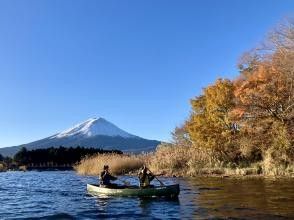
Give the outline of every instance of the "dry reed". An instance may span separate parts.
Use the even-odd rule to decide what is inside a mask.
[[[171,176],[187,176],[208,175],[245,176],[249,175],[278,176],[294,176],[294,164],[290,162],[286,165],[279,162],[268,154],[262,162],[238,164],[232,163],[226,163],[216,158],[210,151],[193,147],[186,147],[169,144],[162,144],[157,147],[155,152],[147,154],[135,155],[102,154],[98,154],[94,156],[84,158],[80,163],[75,166],[76,171],[80,174],[85,175],[99,175],[102,169],[105,164],[109,165],[112,173],[117,174],[135,173],[144,163],[155,173],[162,173]]]
[[[125,174],[131,172],[137,171],[143,164],[142,156],[130,155],[108,154],[98,154],[93,156],[84,158],[74,167],[77,172],[82,175],[99,175],[102,170],[104,165],[109,165],[111,173],[118,175],[119,174]]]
[[[162,144],[157,147],[155,154],[154,152],[147,161],[147,164],[153,172],[157,173],[161,173],[163,172],[168,175],[183,175],[187,172],[189,159],[190,159],[191,151],[189,147],[179,147],[169,144]]]
[[[0,163],[0,172],[4,172],[6,170],[4,165]]]

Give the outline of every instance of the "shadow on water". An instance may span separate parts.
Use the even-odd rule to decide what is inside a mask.
[[[179,214],[181,213],[176,213],[180,206],[180,203],[179,198],[139,198],[139,206],[141,209],[142,214],[145,216],[151,216],[153,215],[153,211],[157,208],[155,207],[164,207],[166,208],[168,206],[172,207],[174,213],[173,214],[174,215]],[[167,214],[166,212],[162,212],[160,216],[156,216],[161,219],[166,216]],[[171,214],[173,213],[168,213],[170,214]]]
[[[179,198],[149,198],[127,197],[115,197],[99,196],[95,196],[96,207],[96,211],[97,217],[102,218],[112,218],[119,219],[117,218],[132,219],[144,219],[148,218],[157,219],[179,219],[180,215],[180,202]]]
[[[39,217],[29,218],[31,217],[27,218],[22,218],[20,219],[27,220],[73,220],[77,219],[75,217],[65,213],[57,213],[59,214],[55,214],[46,216]]]

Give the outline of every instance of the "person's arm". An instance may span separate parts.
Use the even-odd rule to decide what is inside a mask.
[[[148,176],[149,181],[151,182],[155,177],[152,173],[149,173]]]
[[[105,172],[104,171],[100,173],[100,184],[103,184]]]
[[[102,180],[104,177],[104,171],[100,173],[100,179]]]

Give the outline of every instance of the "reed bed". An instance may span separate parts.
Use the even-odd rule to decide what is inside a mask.
[[[157,147],[156,151],[152,154],[150,154],[148,159],[145,159],[146,163],[146,164],[153,172],[158,173],[163,173],[170,176],[177,175],[183,175],[187,173],[189,160],[190,160],[191,153],[191,149],[187,147],[178,147],[168,144],[162,144]]]
[[[130,155],[108,154],[98,154],[93,156],[84,158],[74,167],[78,174],[85,175],[99,175],[102,170],[104,165],[109,165],[111,173],[118,175],[137,171],[141,167],[143,166],[144,162],[142,159],[142,155]]]
[[[202,149],[185,146],[178,146],[171,144],[162,144],[157,147],[155,152],[147,154],[133,155],[105,154],[100,154],[82,159],[80,163],[75,166],[75,170],[82,175],[99,175],[105,164],[109,165],[111,172],[116,175],[123,174],[136,173],[144,164],[148,166],[153,173],[157,174],[161,173],[168,176],[196,176],[200,175],[209,176],[275,176],[273,177],[285,176],[289,177],[294,176],[294,165],[292,162],[282,163],[269,156],[265,157],[264,160],[254,163],[239,163],[225,162],[218,159],[214,156],[212,152]]]
[[[0,163],[0,172],[2,172],[6,171],[5,166],[4,165]]]

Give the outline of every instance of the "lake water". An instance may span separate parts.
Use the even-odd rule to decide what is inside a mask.
[[[294,219],[294,179],[288,179],[269,180],[263,179],[245,179],[241,180],[230,178],[189,178],[185,179],[161,178],[166,183],[176,182],[180,184],[181,192],[178,199],[173,199],[153,198],[149,199],[131,198],[99,198],[88,195],[86,191],[86,183],[94,183],[98,179],[94,177],[77,176],[73,171],[53,172],[33,172],[12,172],[0,173],[0,219],[110,219],[216,219]],[[134,183],[134,177],[122,177],[127,180]]]

